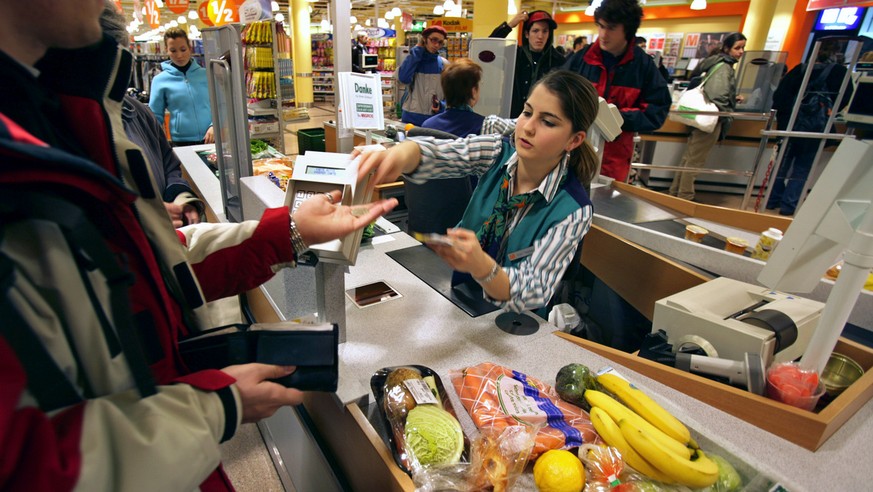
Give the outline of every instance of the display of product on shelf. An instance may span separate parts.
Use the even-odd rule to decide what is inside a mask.
[[[334,80],[333,61],[333,35],[326,33],[317,33],[312,35],[311,40],[313,67],[313,95],[316,100],[331,103],[336,102],[335,96],[336,92]],[[385,37],[383,38],[371,38],[366,45],[368,53],[378,55],[378,61],[377,70],[380,75],[385,109],[393,109],[393,94],[394,72],[397,68],[396,59],[396,37]]]
[[[313,68],[332,68],[333,64],[333,38],[331,34],[327,33],[316,33],[311,36],[311,44],[312,62]]]
[[[294,109],[294,100],[295,94],[290,39],[285,32],[282,23],[272,20],[262,20],[245,25],[240,35],[244,46],[244,57],[246,89],[248,98],[249,128],[252,137],[258,137],[270,139],[277,149],[284,152],[284,128],[286,121],[285,115]],[[298,114],[292,119],[298,120],[309,116],[304,110],[305,115]]]
[[[447,57],[450,62],[462,58],[467,58],[469,55],[469,35],[465,34],[461,34],[460,36],[451,36],[446,39],[446,47]]]

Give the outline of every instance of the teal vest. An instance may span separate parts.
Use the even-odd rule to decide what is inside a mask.
[[[529,248],[551,228],[579,209],[592,204],[584,188],[572,171],[568,169],[568,174],[552,201],[537,200],[522,220],[511,230],[507,230],[508,236],[504,257],[495,259],[505,268],[524,259],[524,256],[513,261],[509,260],[509,254]],[[491,214],[498,196],[505,164],[512,155],[513,149],[508,145],[504,145],[502,152],[496,161],[480,179],[458,227],[476,231]]]

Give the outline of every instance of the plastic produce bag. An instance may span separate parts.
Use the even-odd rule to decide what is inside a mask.
[[[484,432],[499,432],[508,427],[522,424],[537,428],[536,443],[530,458],[534,459],[548,449],[568,449],[599,440],[587,412],[576,406],[561,400],[552,387],[522,373],[491,363],[487,362],[450,373],[450,377],[461,402],[478,428]]]
[[[515,482],[525,469],[535,442],[536,429],[528,426],[516,425],[505,428],[499,433],[489,431],[483,432],[471,443],[471,462],[451,465],[427,467],[414,474],[413,478],[417,492],[459,491],[469,492],[487,490],[501,492],[511,490]]]

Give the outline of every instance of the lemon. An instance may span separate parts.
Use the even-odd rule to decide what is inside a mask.
[[[533,470],[534,479],[539,492],[581,492],[585,484],[585,470],[580,460],[571,452],[564,450],[550,450],[539,457],[535,463]]]

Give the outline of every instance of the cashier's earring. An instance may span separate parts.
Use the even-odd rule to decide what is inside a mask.
[[[515,148],[515,143],[516,133],[514,129],[512,132],[513,133],[510,133],[508,137],[510,146],[513,148]]]

